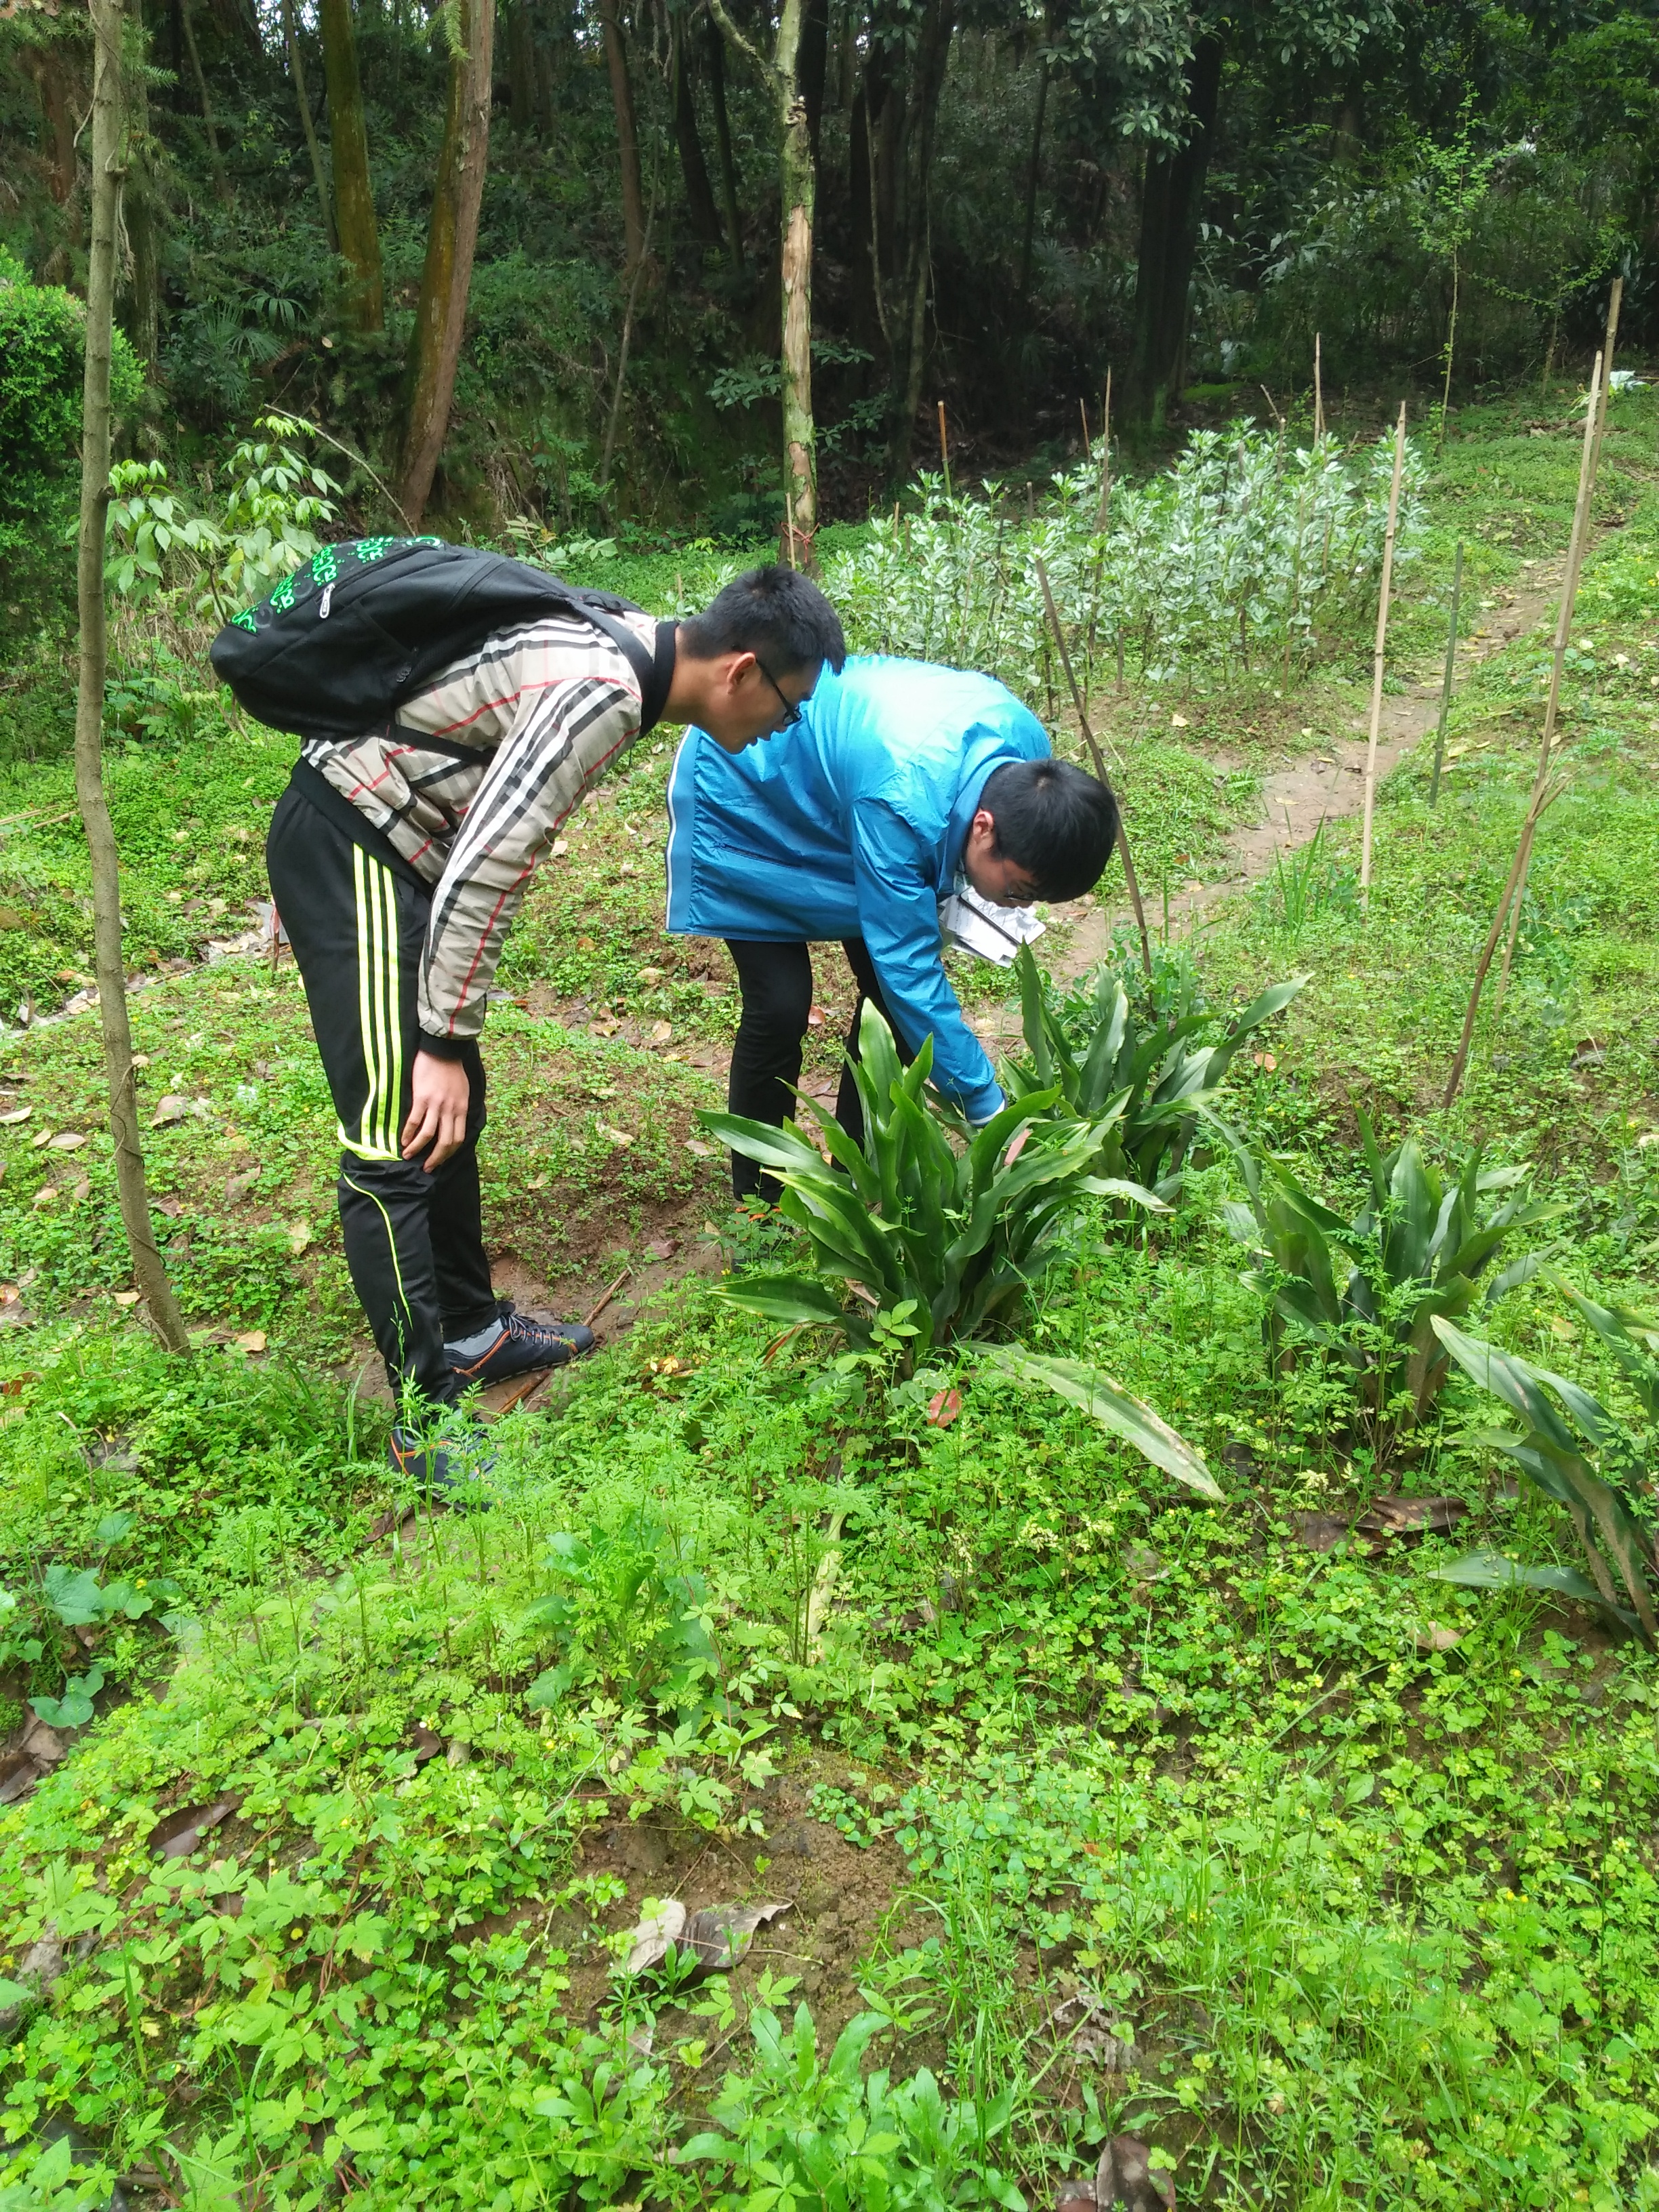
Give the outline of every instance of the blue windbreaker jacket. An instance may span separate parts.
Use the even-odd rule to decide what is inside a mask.
[[[1002,763],[1051,753],[1043,727],[1001,683],[986,676],[888,657],[854,657],[838,677],[824,672],[799,725],[732,756],[694,728],[680,747],[669,786],[668,929],[672,933],[761,940],[864,939],[904,1044],[914,1053],[932,1032],[934,1082],[978,1123],[1003,1103],[988,1058],[966,1024],[942,966],[938,902],[957,888],[963,848],[986,780]]]

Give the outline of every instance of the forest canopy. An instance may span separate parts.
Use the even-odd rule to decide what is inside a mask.
[[[1653,5],[1257,0],[1231,10],[1161,0],[1055,0],[1047,9],[963,0],[783,0],[776,20],[755,0],[463,0],[431,11],[409,0],[158,0],[126,15],[127,160],[118,311],[142,382],[117,392],[124,453],[204,470],[270,406],[330,433],[356,516],[493,532],[521,517],[553,533],[678,529],[740,542],[787,527],[862,515],[937,447],[939,400],[961,472],[1047,471],[1076,448],[1111,369],[1115,422],[1158,431],[1231,404],[1282,406],[1310,387],[1317,341],[1326,393],[1479,388],[1589,361],[1611,274],[1624,275],[1624,343],[1655,336],[1659,13]],[[14,0],[0,12],[0,316],[27,320],[48,384],[66,296],[85,284],[89,31],[74,7]],[[58,448],[73,378],[26,433],[3,420],[9,461]]]

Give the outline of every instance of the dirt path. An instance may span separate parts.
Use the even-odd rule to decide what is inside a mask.
[[[1323,821],[1344,819],[1363,811],[1369,709],[1349,719],[1353,735],[1288,761],[1262,777],[1257,818],[1234,830],[1226,839],[1231,865],[1223,878],[1187,884],[1170,898],[1171,921],[1196,919],[1226,897],[1270,874],[1279,854],[1305,846]],[[1560,579],[1560,562],[1535,563],[1524,589],[1500,592],[1498,605],[1460,643],[1454,676],[1454,691],[1470,672],[1554,613]],[[1378,784],[1437,726],[1441,684],[1437,678],[1383,700],[1377,757]],[[1072,978],[1088,971],[1108,950],[1115,927],[1129,917],[1127,902],[1062,910],[1073,923],[1069,940],[1051,963],[1055,974]],[[1238,765],[1216,753],[1218,768]]]

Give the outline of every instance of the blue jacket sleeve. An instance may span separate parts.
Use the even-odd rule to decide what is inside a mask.
[[[861,929],[887,1004],[908,1051],[915,1053],[931,1031],[933,1046],[932,1080],[974,1123],[984,1123],[1005,1102],[987,1054],[967,1024],[943,968],[937,891],[925,873],[930,850],[912,827],[889,804],[866,799],[854,808],[852,839],[857,903]]]

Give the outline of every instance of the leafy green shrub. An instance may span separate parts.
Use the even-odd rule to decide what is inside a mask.
[[[551,1645],[559,1658],[530,1685],[526,1702],[536,1710],[563,1702],[574,1689],[603,1686],[629,1697],[677,1707],[693,1698],[699,1683],[718,1673],[718,1658],[708,1626],[708,1593],[703,1577],[686,1566],[666,1528],[637,1509],[612,1528],[592,1527],[585,1536],[560,1532],[549,1540],[547,1565],[556,1587],[526,1609],[519,1623],[519,1634]]]
[[[1398,1430],[1423,1421],[1449,1371],[1449,1357],[1434,1328],[1436,1320],[1462,1317],[1474,1305],[1480,1278],[1512,1234],[1556,1217],[1561,1206],[1523,1198],[1524,1167],[1483,1170],[1477,1146],[1451,1177],[1442,1179],[1410,1138],[1383,1158],[1367,1117],[1358,1117],[1373,1194],[1352,1221],[1346,1221],[1305,1190],[1287,1168],[1276,1162],[1259,1163],[1234,1139],[1249,1200],[1224,1206],[1226,1225],[1256,1262],[1245,1279],[1269,1301],[1263,1328],[1271,1361],[1286,1370],[1308,1353],[1344,1370],[1379,1452]],[[1485,1308],[1539,1270],[1529,1254],[1504,1268],[1486,1291]]]
[[[1103,966],[1092,987],[1059,1001],[1027,946],[1022,945],[1014,963],[1022,1000],[1022,1025],[1030,1060],[1012,1061],[1007,1070],[1010,1096],[1019,1101],[1057,1091],[1056,1112],[1091,1122],[1120,1107],[1095,1172],[1131,1179],[1168,1200],[1180,1187],[1179,1160],[1185,1156],[1201,1109],[1211,1103],[1236,1053],[1249,1035],[1290,1002],[1310,980],[1303,975],[1269,988],[1230,1024],[1220,1041],[1205,1047],[1194,1041],[1214,1024],[1202,1007],[1164,1020],[1145,994],[1133,1000],[1122,977]]]
[[[1441,1344],[1477,1385],[1501,1399],[1528,1424],[1523,1432],[1486,1431],[1475,1439],[1504,1453],[1541,1490],[1566,1509],[1592,1571],[1593,1583],[1567,1571],[1523,1565],[1494,1553],[1474,1553],[1443,1571],[1446,1580],[1477,1587],[1527,1586],[1552,1589],[1602,1607],[1650,1644],[1659,1640],[1651,1578],[1659,1577],[1659,1553],[1650,1505],[1640,1502],[1644,1488],[1651,1491],[1651,1436],[1644,1447],[1621,1419],[1582,1386],[1465,1334],[1437,1315],[1431,1324]],[[1559,1278],[1553,1278],[1610,1352],[1650,1424],[1659,1424],[1659,1328],[1627,1310],[1601,1307]],[[1558,1412],[1550,1395],[1559,1399],[1566,1417]]]
[[[749,2019],[757,2058],[752,2074],[728,2073],[711,2112],[718,2128],[696,2134],[677,2154],[678,2162],[706,2165],[727,2174],[731,2185],[714,2191],[705,2201],[720,2212],[764,2205],[823,2207],[826,2212],[884,2212],[900,2204],[913,2212],[996,2206],[1022,2212],[1027,2201],[1010,2174],[995,2163],[997,2138],[1006,2136],[1019,2092],[1012,2083],[988,2104],[945,2097],[930,2070],[894,2086],[884,2070],[860,2071],[870,2042],[889,2024],[880,2013],[860,2013],[842,2030],[827,2061],[820,2061],[811,2011],[802,2003],[788,2032],[770,2010],[757,2007]]]
[[[16,260],[0,247],[0,574],[9,596],[37,589],[49,567],[69,577],[70,559],[63,542],[79,505],[78,459],[83,370],[84,304],[60,287],[31,284]],[[138,405],[143,392],[143,369],[124,336],[115,332],[112,368],[112,402],[118,416]]]
[[[1053,1255],[1058,1235],[1085,1195],[1105,1195],[1165,1211],[1158,1198],[1136,1183],[1094,1173],[1125,1108],[1121,1099],[1091,1121],[1054,1116],[1060,1091],[1036,1091],[1010,1104],[975,1133],[926,1096],[933,1055],[929,1039],[907,1069],[900,1064],[890,1030],[873,1007],[866,1006],[860,1030],[861,1060],[854,1066],[866,1120],[862,1149],[811,1099],[801,1099],[819,1125],[828,1158],[794,1121],[781,1128],[726,1113],[701,1112],[701,1124],[732,1149],[758,1162],[782,1184],[781,1212],[809,1238],[817,1277],[793,1273],[739,1279],[725,1295],[746,1310],[791,1327],[836,1325],[860,1352],[894,1352],[906,1374],[917,1355],[951,1339],[978,1335],[1007,1319]],[[869,1312],[849,1311],[821,1277],[846,1282]],[[1007,1157],[1015,1135],[1029,1125],[1030,1139],[1016,1158]]]

